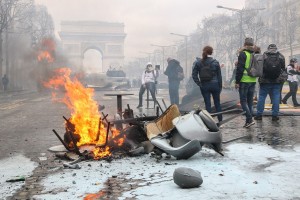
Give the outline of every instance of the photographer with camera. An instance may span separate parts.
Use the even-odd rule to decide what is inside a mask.
[[[139,108],[143,107],[143,95],[146,89],[149,90],[150,93],[154,102],[156,103],[156,86],[155,86],[157,78],[159,74],[158,72],[158,68],[154,69],[151,62],[148,62],[146,66],[146,70],[142,73],[142,80],[141,78],[142,83],[139,93],[139,105],[136,107]]]

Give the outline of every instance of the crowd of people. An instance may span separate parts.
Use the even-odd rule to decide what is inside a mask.
[[[298,80],[298,75],[300,75],[300,70],[297,64],[297,58],[291,58],[289,63],[286,67],[285,58],[278,50],[276,44],[270,44],[265,52],[261,53],[260,47],[254,44],[253,38],[245,38],[244,45],[238,52],[238,57],[236,62],[232,77],[229,82],[231,84],[234,82],[235,87],[239,94],[240,105],[245,113],[245,123],[243,127],[248,128],[255,124],[254,120],[262,120],[267,96],[270,96],[272,107],[272,121],[279,121],[279,112],[280,104],[286,104],[291,96],[294,107],[299,107],[300,105],[297,100]],[[220,101],[220,97],[223,86],[222,74],[221,70],[222,66],[217,59],[213,58],[213,48],[210,46],[204,46],[201,59],[198,56],[193,65],[192,74],[193,81],[198,85],[204,100],[206,110],[211,113],[212,112],[211,97],[212,97],[216,113],[221,113],[222,109]],[[178,60],[170,58],[167,58],[168,65],[166,69],[163,73],[168,77],[170,102],[179,105],[179,88],[180,82],[184,79],[183,70]],[[146,69],[142,75],[142,83],[139,94],[139,103],[138,108],[142,107],[142,97],[145,89],[149,89],[154,101],[156,101],[155,90],[155,85],[158,75],[158,70],[153,69],[152,64],[148,63]],[[255,54],[261,55],[263,59],[262,64],[262,74],[258,76],[249,75],[249,71],[253,58]],[[285,82],[289,83],[289,91],[282,99],[282,89]],[[257,99],[257,105],[256,114],[253,110],[254,99]],[[219,123],[222,120],[222,114],[217,115]]]

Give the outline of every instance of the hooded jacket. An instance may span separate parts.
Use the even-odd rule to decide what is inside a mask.
[[[180,82],[180,79],[178,79],[178,67],[180,67],[180,62],[174,59],[170,59],[172,60],[168,61],[168,65],[164,73],[164,74],[169,77],[168,78],[169,82],[172,81],[176,81]]]
[[[211,68],[215,73],[213,74],[215,74],[211,81],[209,82],[218,82],[220,88],[222,88],[222,79],[221,70],[219,62],[211,57],[208,57],[208,58],[204,60],[204,64],[206,65],[210,63]],[[198,59],[200,60],[196,61],[195,65],[192,72],[192,77],[194,81],[197,85],[201,87],[202,83],[200,79],[199,78],[199,74],[203,66],[202,61],[202,59]]]
[[[245,52],[243,51],[246,51],[250,53],[253,53],[254,51],[253,46],[246,46],[242,47],[239,51],[238,60],[236,71],[236,75],[235,80],[236,80],[236,84],[238,84],[241,82],[242,76],[243,78],[246,62],[247,57]]]
[[[264,57],[266,57],[272,54],[274,54],[279,53],[280,65],[280,66],[283,72],[284,70],[285,72],[285,59],[283,55],[275,49],[270,49],[272,50],[269,50],[265,52],[264,53]],[[264,78],[264,73],[263,76],[259,78],[259,82],[260,84],[263,83],[282,83],[282,82],[279,78],[275,79],[269,79],[265,77]]]

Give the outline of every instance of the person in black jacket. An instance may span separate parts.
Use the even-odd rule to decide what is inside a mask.
[[[164,73],[168,78],[169,89],[170,103],[179,105],[179,87],[181,79],[178,76],[178,72],[182,70],[182,67],[180,66],[180,62],[174,59],[170,58],[167,59],[168,65]]]
[[[239,90],[240,103],[242,108],[245,113],[246,118],[245,123],[243,127],[248,128],[253,125],[255,124],[255,123],[252,118],[253,114],[253,100],[256,82],[258,78],[249,76],[246,69],[250,68],[250,61],[252,52],[253,54],[254,48],[254,43],[253,38],[245,38],[244,46],[239,50],[238,61],[237,65],[236,78],[235,88]]]
[[[222,79],[221,70],[219,62],[215,59],[212,58],[213,48],[210,46],[206,46],[203,48],[202,59],[197,61],[194,68],[193,67],[192,76],[194,81],[200,88],[202,95],[204,99],[205,105],[206,110],[210,113],[212,112],[211,103],[211,95],[212,95],[216,111],[217,112],[222,112],[222,110],[220,102],[220,94],[222,90]],[[212,78],[209,80],[204,80],[204,76],[202,75],[204,66],[209,66],[212,72]],[[218,122],[222,121],[222,115],[218,115]],[[201,81],[201,77],[203,77],[202,79]]]
[[[268,46],[268,50],[264,53],[264,65],[263,76],[259,78],[259,82],[260,86],[259,91],[259,95],[257,105],[257,113],[255,117],[253,118],[256,120],[262,120],[262,115],[264,111],[266,95],[271,94],[272,102],[272,121],[276,121],[279,120],[278,114],[279,112],[280,97],[282,84],[282,81],[278,75],[275,76],[275,72],[277,68],[281,71],[285,71],[285,59],[283,55],[277,50],[277,46],[275,44],[271,44]],[[272,68],[273,69],[269,72],[266,70],[268,65],[268,57],[273,58],[271,57],[276,58],[276,61],[274,61]]]

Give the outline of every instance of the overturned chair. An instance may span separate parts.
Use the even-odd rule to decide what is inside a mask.
[[[146,130],[148,138],[154,146],[167,153],[179,159],[187,159],[189,158],[201,150],[203,145],[206,144],[210,146],[217,152],[221,154],[222,142],[222,136],[216,123],[208,112],[204,110],[194,111],[182,116],[181,115],[177,105],[171,105],[159,118],[146,124]]]

